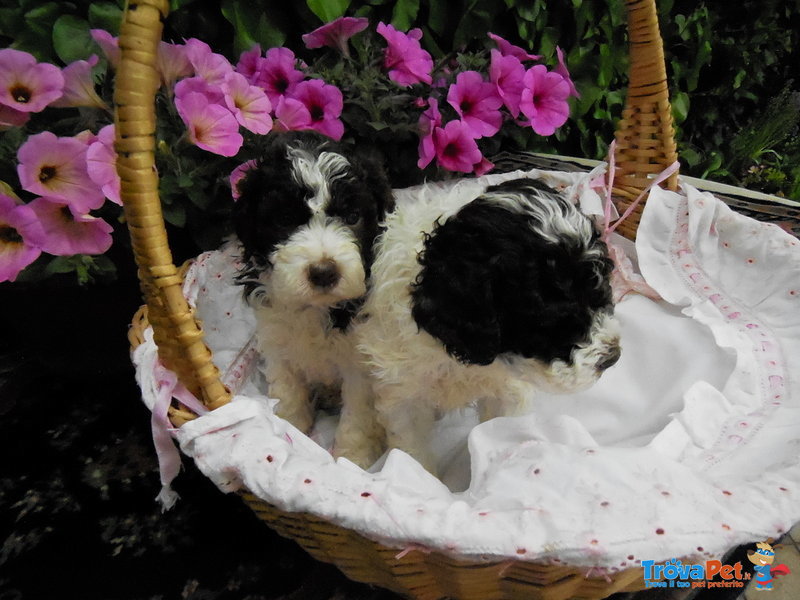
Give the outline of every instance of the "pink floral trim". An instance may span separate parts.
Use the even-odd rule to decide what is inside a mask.
[[[671,265],[689,290],[697,297],[713,304],[721,314],[726,323],[750,340],[762,399],[769,399],[762,407],[741,418],[728,420],[724,425],[718,438],[705,456],[704,467],[708,468],[721,462],[730,455],[729,448],[748,442],[761,428],[774,411],[782,404],[786,391],[785,361],[775,334],[764,322],[755,318],[746,307],[742,306],[723,292],[699,264],[689,239],[689,198],[683,195],[676,209],[676,224],[671,236],[668,254]],[[720,250],[725,251],[726,247],[723,243]]]
[[[244,383],[248,381],[257,362],[258,358],[258,353],[256,345],[255,335],[254,334],[231,363],[221,378],[222,383],[235,395],[241,388]]]

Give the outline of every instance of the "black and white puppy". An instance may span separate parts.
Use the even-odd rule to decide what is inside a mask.
[[[363,436],[375,437],[370,429],[372,405],[370,387],[360,363],[351,334],[352,322],[366,295],[373,256],[373,244],[385,215],[393,206],[391,190],[380,167],[326,137],[312,132],[276,133],[259,161],[238,183],[239,198],[233,209],[234,228],[243,250],[244,266],[238,276],[257,318],[257,336],[270,396],[279,400],[275,412],[303,431],[309,431],[314,423],[311,389],[321,386],[340,390],[343,406],[334,446],[337,454],[353,454],[352,447],[364,448]]]
[[[366,319],[355,329],[374,380],[376,417],[385,430],[387,445],[409,452],[433,473],[437,470],[429,446],[432,425],[440,412],[456,409],[477,401],[480,420],[512,414],[524,407],[533,387],[556,392],[574,392],[593,384],[620,356],[618,324],[614,319],[610,284],[611,260],[591,221],[571,203],[534,179],[519,179],[490,187],[476,198],[473,183],[457,184],[448,191],[434,185],[424,190],[420,201],[399,206],[386,222],[386,230],[378,242],[373,270],[373,290],[365,304]]]

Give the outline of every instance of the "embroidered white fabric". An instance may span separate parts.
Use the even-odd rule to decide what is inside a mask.
[[[369,472],[328,454],[333,418],[320,419],[311,439],[277,417],[257,378],[247,376],[253,356],[247,348],[254,324],[232,279],[236,257],[230,248],[200,256],[186,278],[185,293],[196,306],[218,366],[239,392],[232,403],[182,426],[175,434],[180,447],[225,492],[243,486],[283,510],[311,512],[397,549],[419,548],[489,559],[523,559],[583,566],[611,572],[638,565],[642,560],[719,557],[732,546],[779,535],[800,519],[800,243],[778,228],[737,215],[715,197],[684,184],[681,194],[653,189],[634,245],[625,246],[648,282],[665,300],[658,302],[637,294],[628,294],[616,308],[622,327],[623,358],[591,389],[571,396],[539,395],[529,416],[495,419],[479,426],[473,412],[466,411],[443,418],[434,439],[445,470],[442,483],[403,452],[394,450]],[[602,214],[600,199],[589,184],[593,176],[530,172],[570,188],[587,213]],[[154,405],[156,354],[151,335],[133,354],[146,403]],[[467,195],[483,185],[521,175],[514,173],[456,182]],[[413,202],[417,188],[397,191],[398,202]]]

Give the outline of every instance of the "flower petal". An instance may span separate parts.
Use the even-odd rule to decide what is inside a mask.
[[[42,245],[42,251],[58,256],[68,256],[78,254],[86,254],[95,255],[102,254],[108,250],[112,243],[111,233],[113,229],[108,223],[101,219],[82,215],[77,216],[68,205],[46,198],[38,198],[27,204],[37,216],[47,237]]]
[[[59,199],[68,204],[80,213],[86,213],[103,205],[104,195],[89,177],[86,162],[87,145],[82,139],[55,136],[52,132],[45,131],[39,134],[33,135],[19,148],[17,156],[19,162],[17,170],[22,188],[32,193]]]
[[[21,112],[39,112],[62,95],[64,86],[64,78],[59,68],[49,63],[37,63],[36,59],[28,53],[9,48],[0,49],[0,103]]]

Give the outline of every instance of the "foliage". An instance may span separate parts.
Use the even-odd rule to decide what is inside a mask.
[[[246,162],[260,155],[267,131],[313,129],[384,158],[395,187],[454,172],[482,174],[493,167],[486,155],[532,135],[549,136],[568,119],[570,97],[576,93],[560,53],[551,71],[533,55],[497,36],[474,41],[435,60],[419,45],[425,34],[418,28],[405,32],[383,22],[363,34],[370,21],[364,17],[341,17],[303,36],[305,62],[288,47],[259,48],[281,38],[278,28],[249,12],[252,8],[234,1],[217,7],[237,26],[224,48],[233,53],[233,62],[196,37],[159,45],[158,66],[161,83],[156,99],[156,160],[164,220],[172,226],[189,232],[199,250],[217,246],[228,231],[232,186],[229,175],[240,176]],[[115,264],[104,255],[112,244],[113,223],[122,224],[111,108],[114,77],[120,53],[115,36],[71,12],[61,14],[53,7],[52,51],[64,69],[22,50],[28,38],[0,51],[0,166],[0,241],[4,256],[0,264],[0,281],[36,280],[73,272],[81,284],[114,275]],[[349,1],[334,3],[307,2],[306,8],[314,18],[330,18],[348,9]],[[176,2],[168,39],[186,24],[187,10],[201,7],[191,2]],[[391,15],[406,24],[419,14],[418,4],[397,2]],[[31,11],[22,5],[16,20],[30,19]],[[90,5],[89,16],[99,13]]]
[[[558,3],[541,0],[345,0],[280,3],[275,0],[221,0],[217,2],[170,0],[171,12],[165,23],[165,39],[177,42],[193,37],[202,39],[230,59],[258,43],[264,48],[285,45],[352,97],[364,100],[347,105],[341,119],[348,124],[348,139],[372,139],[375,148],[397,147],[399,160],[392,161],[396,184],[412,183],[399,175],[413,172],[413,147],[418,143],[413,123],[375,118],[397,108],[367,71],[356,73],[342,62],[328,62],[303,46],[300,35],[340,16],[350,15],[393,24],[401,32],[417,26],[423,31],[422,45],[442,67],[455,50],[462,55],[460,68],[475,68],[486,48],[485,35],[489,30],[524,48],[535,48],[545,64],[554,64],[557,45],[563,49],[580,97],[571,100],[571,120],[547,139],[507,126],[493,139],[482,142],[482,150],[533,150],[603,159],[624,105],[628,63],[625,11],[622,0],[574,0]],[[718,179],[800,199],[797,88],[800,72],[800,0],[744,0],[734,5],[720,1],[660,0],[658,4],[678,144],[684,173]],[[26,0],[0,9],[0,44],[31,53],[40,61],[66,65],[94,54],[102,58],[92,69],[101,96],[108,98],[113,80],[104,76],[109,66],[88,30],[99,27],[116,34],[123,7],[123,0],[54,2]],[[203,161],[204,153],[176,133],[157,148],[164,213],[169,225],[189,232],[195,248],[212,246],[224,233],[226,183],[209,177],[220,161]],[[105,258],[79,255],[39,260],[22,277],[34,279],[73,272],[83,284],[112,275],[115,265]],[[34,115],[27,127],[28,134],[47,129],[63,135],[83,129],[94,131],[111,120],[108,114],[86,107],[60,110],[60,115]],[[0,181],[14,181],[13,158],[25,138],[14,128],[0,136]],[[376,48],[354,39],[355,54],[362,62],[375,60]],[[119,215],[111,206],[97,213],[118,227]],[[158,101],[174,113],[167,93]]]

